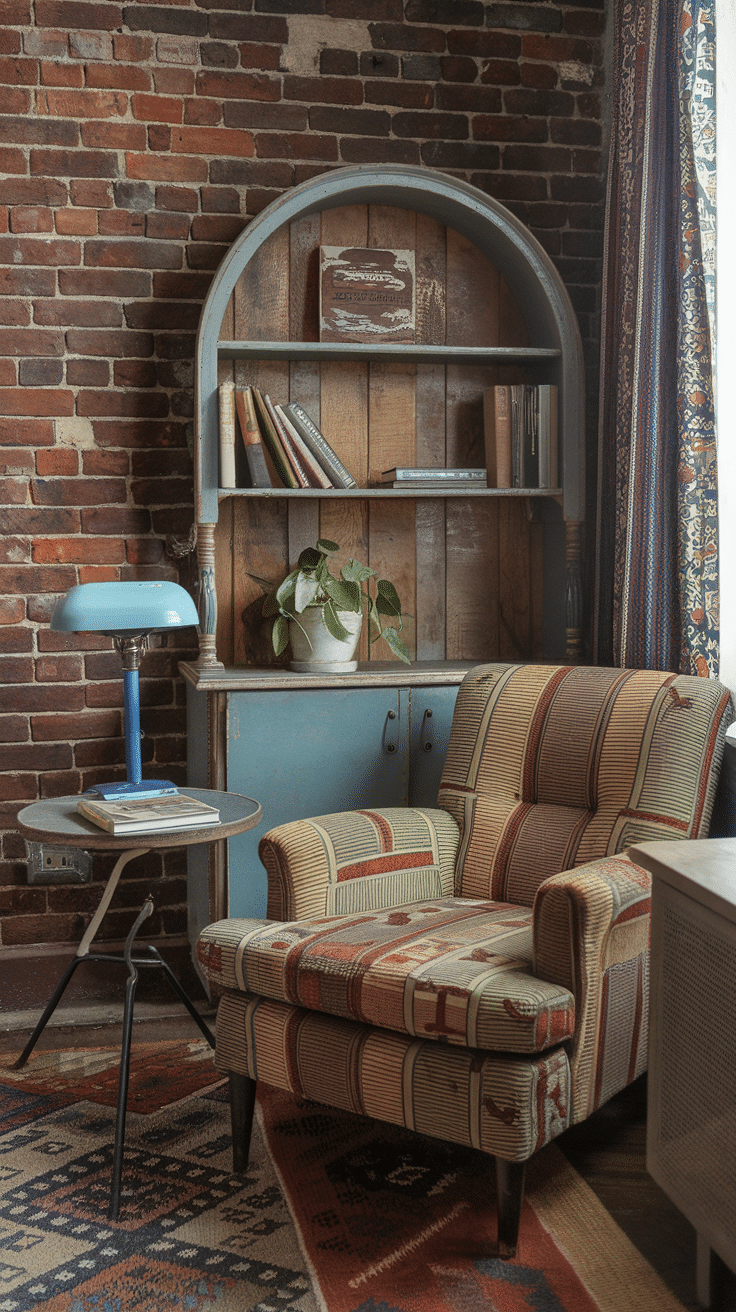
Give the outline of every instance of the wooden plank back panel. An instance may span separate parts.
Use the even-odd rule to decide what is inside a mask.
[[[236,664],[270,664],[274,657],[264,645],[260,613],[263,591],[249,574],[275,581],[292,568],[301,549],[321,536],[341,543],[341,562],[353,555],[395,582],[408,618],[404,635],[417,659],[529,658],[541,652],[541,567],[543,526],[528,519],[524,502],[511,499],[350,500],[329,494],[322,500],[239,499],[223,504],[216,540],[219,602],[218,649]],[[485,256],[464,237],[427,216],[394,207],[356,205],[310,215],[273,234],[240,276],[220,336],[245,340],[318,341],[319,245],[348,245],[414,249],[416,260],[416,341],[421,344],[478,345],[525,345],[527,338],[523,318],[504,281]],[[400,465],[485,466],[482,408],[483,388],[524,378],[521,368],[345,361],[240,362],[232,370],[237,385],[255,384],[277,401],[300,400],[361,486],[368,484],[370,472]],[[387,659],[384,644],[369,647],[364,633],[359,659]],[[251,636],[243,625],[243,611],[254,622]]]

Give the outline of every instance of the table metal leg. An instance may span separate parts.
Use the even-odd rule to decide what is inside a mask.
[[[126,983],[117,1106],[114,1153],[109,1214],[109,1219],[116,1220],[119,1212],[125,1133],[134,1001],[139,975],[131,956],[134,939],[142,923],[153,913],[153,900],[148,896],[127,937],[123,955],[123,959],[128,968],[129,974]]]
[[[25,1065],[48,1021],[58,1005],[69,982],[77,967],[89,957],[90,946],[105,915],[125,865],[131,860],[149,850],[144,848],[124,853],[118,859],[108,880],[99,904],[76,951],[75,956],[64,973],[41,1016],[23,1052],[14,1064],[12,1069],[20,1069]]]

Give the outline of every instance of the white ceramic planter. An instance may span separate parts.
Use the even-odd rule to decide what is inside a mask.
[[[325,627],[321,607],[309,607],[300,614],[300,622],[308,637],[294,621],[289,622],[290,640],[292,655],[291,668],[297,672],[314,673],[344,673],[356,670],[358,664],[355,654],[359,639],[363,620],[363,612],[339,611],[338,616],[343,627],[348,630],[350,637],[342,641],[335,638]]]

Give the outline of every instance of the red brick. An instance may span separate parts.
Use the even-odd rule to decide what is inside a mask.
[[[335,162],[338,158],[337,141],[333,136],[313,134],[263,134],[258,135],[256,144],[259,156],[267,158],[281,158]]]
[[[27,86],[34,86],[38,83],[39,69],[37,61],[18,58],[0,58],[0,83],[6,84],[10,87]]]
[[[12,264],[18,256],[28,265],[44,265],[56,267],[63,265],[78,265],[81,260],[81,249],[79,243],[59,240],[36,240],[29,238],[20,243],[18,238],[0,237],[0,258]]]
[[[71,360],[67,361],[66,372],[66,381],[71,386],[96,387],[104,387],[108,385],[110,377],[110,365],[107,361],[83,359],[84,360]]]
[[[87,0],[36,0],[35,15],[37,24],[40,28],[57,27],[68,30],[81,28],[98,29],[104,31],[121,26],[123,22],[123,5],[111,3],[94,3]]]
[[[102,479],[66,479],[57,477],[50,479],[38,479],[31,483],[31,493],[34,504],[39,506],[72,507],[76,506],[85,507],[102,504],[109,505],[125,504],[126,496],[126,488],[124,480]]]
[[[197,192],[191,188],[161,186],[156,189],[156,205],[159,210],[183,211],[189,213],[195,212],[197,208]]]
[[[117,157],[109,151],[45,149],[38,148],[31,151],[31,173],[43,176],[57,177],[114,178],[118,175]]]
[[[44,332],[34,329],[9,328],[0,330],[0,355],[19,356],[61,356],[64,352],[64,342],[61,333],[55,332]]]
[[[75,476],[79,470],[79,453],[73,449],[55,448],[51,450],[42,450],[36,453],[36,471],[41,477],[64,476]]]
[[[69,87],[80,88],[84,86],[85,77],[83,68],[77,64],[65,64],[54,61],[41,63],[40,74],[42,86]]]
[[[17,382],[15,360],[5,358],[0,360],[0,386],[12,386]]]
[[[141,124],[100,122],[91,121],[83,124],[81,130],[82,144],[92,150],[99,147],[112,148],[119,150],[139,150],[145,148],[146,138],[145,128]]]
[[[127,393],[108,391],[79,391],[76,412],[82,416],[98,417],[111,416],[164,417],[168,412],[168,398],[164,395],[145,393]]]
[[[172,131],[170,126],[166,124],[153,124],[148,126],[147,131],[148,148],[153,152],[162,153],[167,153],[171,150]]]
[[[224,128],[204,128],[182,127],[172,131],[172,151],[179,153],[247,157],[254,153],[253,134],[236,129]]]
[[[155,387],[157,382],[157,376],[156,367],[153,361],[133,360],[116,360],[113,367],[113,380],[116,387],[123,388]]]
[[[19,326],[26,326],[31,322],[30,308],[27,302],[23,301],[0,298],[0,324]]]
[[[54,431],[52,422],[44,419],[28,419],[18,418],[8,419],[0,416],[0,446],[14,446],[21,442],[30,446],[52,445],[54,441]]]
[[[26,171],[26,160],[22,150],[3,146],[0,149],[0,169],[5,174],[14,174],[25,175]]]
[[[0,503],[7,507],[11,505],[22,505],[26,503],[28,486],[27,480],[10,478],[0,478]]]
[[[67,327],[75,326],[98,327],[119,327],[123,321],[122,306],[117,302],[98,299],[78,300],[65,298],[52,300],[36,300],[33,304],[34,322],[41,325]]]
[[[59,290],[62,296],[81,297],[117,297],[124,298],[135,297],[148,298],[151,293],[151,276],[148,272],[130,270],[122,271],[109,270],[102,272],[96,269],[84,269],[80,270],[59,270]]]
[[[133,95],[131,99],[131,106],[134,117],[145,122],[157,121],[178,124],[182,123],[183,111],[182,99],[157,95]]]
[[[148,36],[135,36],[114,33],[113,38],[113,50],[115,59],[124,62],[143,62],[151,59],[154,48],[153,38]]]
[[[223,107],[221,101],[214,100],[200,99],[187,99],[184,105],[184,123],[203,126],[214,126],[220,124],[223,118]]]
[[[57,656],[39,656],[36,661],[35,668],[35,677],[38,682],[79,682],[83,676],[83,665],[80,657],[59,655]]]
[[[128,112],[128,96],[119,91],[103,91],[87,89],[75,90],[65,89],[63,90],[40,90],[37,95],[39,112],[66,118],[81,118],[79,119],[122,117]]]
[[[126,210],[105,211],[99,218],[99,235],[106,237],[141,237],[145,235],[145,218],[143,214]]]
[[[18,715],[4,715],[0,717],[0,742],[26,742],[28,739],[28,723],[26,717]]]
[[[104,565],[114,565],[125,564],[125,544],[122,539],[77,537],[78,538],[37,538],[33,544],[33,564]]]
[[[25,603],[23,597],[4,596],[0,598],[0,624],[5,625],[11,625],[20,624],[25,618]]]
[[[4,389],[0,390],[0,415],[39,416],[68,416],[74,414],[74,397],[72,393],[62,389],[44,389],[40,388],[22,389]]]
[[[83,471],[84,475],[125,476],[129,473],[130,457],[126,451],[102,451],[93,449],[83,451],[82,456]]]
[[[191,68],[176,67],[172,66],[168,67],[159,65],[154,70],[154,89],[158,94],[187,96],[193,94],[195,87],[195,75]]]
[[[30,539],[3,535],[0,539],[0,564],[16,564],[30,563],[31,555],[31,546]]]
[[[86,74],[86,82],[88,87],[118,89],[126,91],[150,92],[152,81],[151,74],[145,68],[134,65],[125,65],[105,63],[96,63],[87,65]]]
[[[217,70],[206,70],[198,74],[196,80],[196,89],[199,96],[209,97],[219,100],[239,99],[276,102],[282,98],[281,79],[258,74]]]
[[[82,179],[73,179],[70,183],[70,197],[74,205],[93,207],[98,209],[110,207],[113,203],[110,184],[106,181]]]
[[[189,239],[190,231],[190,220],[187,214],[160,213],[152,212],[146,215],[145,224],[146,236],[150,239],[158,240],[175,239],[185,242]]]
[[[166,158],[155,156],[128,154],[126,158],[126,170],[128,178],[170,182],[206,182],[208,175],[207,164],[202,160],[185,158]]]
[[[50,210],[38,207],[23,207],[19,206],[12,209],[9,216],[9,226],[12,233],[49,232],[53,231],[53,218]]]
[[[173,243],[144,241],[140,242],[122,240],[109,242],[97,241],[87,242],[85,248],[85,263],[91,267],[144,269],[174,269],[182,266],[182,251],[180,246]]]
[[[98,216],[96,210],[85,210],[74,208],[56,210],[54,217],[56,231],[61,235],[96,235],[98,231]]]

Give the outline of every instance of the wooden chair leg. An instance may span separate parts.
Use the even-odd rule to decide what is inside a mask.
[[[229,1071],[229,1084],[233,1153],[233,1170],[235,1174],[244,1174],[247,1170],[257,1087],[256,1082],[248,1076]]]
[[[525,1172],[525,1163],[511,1162],[495,1157],[498,1218],[498,1232],[497,1257],[504,1259],[514,1258],[516,1252],[521,1210],[524,1194]]]

